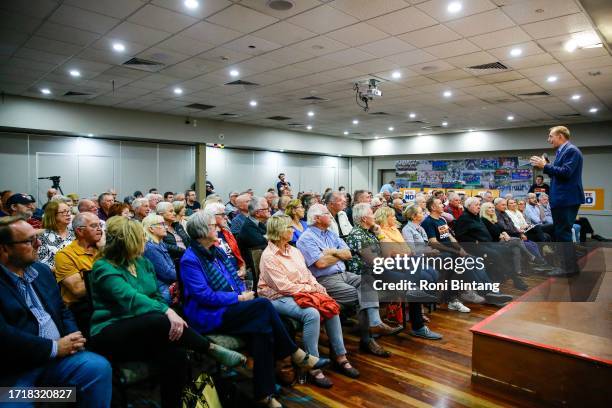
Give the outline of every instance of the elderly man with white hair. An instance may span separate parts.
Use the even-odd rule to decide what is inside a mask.
[[[134,212],[134,219],[142,222],[142,221],[149,213],[151,208],[148,199],[143,197],[144,198],[139,198],[135,199],[132,203],[132,208]]]
[[[323,204],[313,204],[307,214],[309,228],[304,231],[296,245],[304,257],[307,266],[320,284],[326,289],[328,294],[340,304],[346,306],[358,305],[361,337],[360,349],[380,357],[389,357],[390,353],[382,348],[370,334],[388,335],[395,334],[401,331],[401,327],[392,328],[381,321],[378,300],[362,299],[361,276],[346,271],[344,262],[352,258],[351,251],[345,242],[335,233],[329,229],[332,217],[328,209]]]
[[[254,269],[253,258],[252,260],[251,250],[256,249],[264,249],[267,245],[267,240],[265,237],[267,220],[271,217],[270,208],[266,199],[261,197],[254,196],[248,203],[248,210],[249,216],[244,222],[237,237],[237,241],[247,267],[248,268]]]
[[[329,229],[344,239],[349,234],[353,227],[345,211],[347,200],[345,194],[338,192],[330,192],[326,197],[326,205],[332,217]]]

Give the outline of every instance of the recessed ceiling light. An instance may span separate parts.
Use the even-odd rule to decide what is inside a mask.
[[[258,101],[252,100],[249,103],[249,105],[253,107],[257,106],[258,103],[256,102]]]
[[[180,95],[184,92],[183,91],[181,88],[177,87],[175,88],[174,88],[173,92],[178,95]]]
[[[512,121],[514,120],[514,116],[513,115],[509,115],[508,117],[507,115],[507,119],[508,121]]]
[[[284,149],[280,149],[281,154],[283,151],[284,153]]]
[[[338,157],[342,157],[342,154],[338,154]]]
[[[392,77],[393,79],[397,79],[401,78],[401,72],[397,71],[393,71],[395,72],[392,72]]]
[[[416,114],[414,113],[410,113],[409,116],[411,118],[415,118],[416,116]]]
[[[309,124],[306,128],[308,129],[306,130],[312,130],[312,126],[310,125]]]
[[[75,69],[71,70],[70,69],[69,74],[73,77],[80,77],[81,75],[80,71]]]
[[[235,77],[239,76],[239,71],[234,69],[229,72],[230,76]]]
[[[344,135],[348,135],[350,133],[348,131],[344,131],[343,133]]]
[[[47,88],[43,88],[39,91],[45,95],[47,95],[51,94],[51,91]]]
[[[379,136],[376,136],[373,138],[378,139],[379,139]]]
[[[448,4],[447,9],[448,12],[451,13],[455,13],[459,12],[462,8],[462,3],[457,1],[455,1]]]
[[[418,135],[416,136],[421,136],[424,134],[420,132],[416,134]]]
[[[558,79],[558,77],[553,75],[552,75],[547,78],[547,82],[556,82]]]
[[[388,127],[388,131],[394,131],[394,127],[393,126],[389,126],[391,127]]]
[[[87,135],[88,137],[92,137],[95,135],[92,133],[88,133]]]
[[[572,95],[571,99],[574,100],[579,100],[581,97],[581,95],[577,94],[573,94],[575,95]]]
[[[352,121],[353,125],[355,125],[359,124],[359,120],[355,119]]]
[[[511,56],[516,57],[520,56],[522,53],[523,52],[521,48],[513,48],[512,50],[511,48],[510,54]]]
[[[589,109],[589,112],[592,113],[596,113],[598,110],[598,108],[593,107]]]
[[[448,127],[448,123],[449,122],[446,121],[442,122],[442,126],[446,127],[447,125]]]
[[[310,117],[313,117],[314,116],[314,112],[312,111],[310,111],[306,114]]]
[[[112,44],[113,51],[114,50],[118,52],[124,52],[125,50],[125,45],[121,43],[117,42],[116,42]]]
[[[189,9],[197,9],[199,6],[199,1],[197,0],[185,0],[184,3],[185,7]]]
[[[446,97],[450,97],[452,96],[452,92],[450,91],[444,91],[443,96]]]
[[[572,39],[569,39],[564,45],[564,49],[568,52],[573,52],[578,48],[578,44],[576,40]]]
[[[472,132],[475,130],[473,129],[468,129],[468,132]]]

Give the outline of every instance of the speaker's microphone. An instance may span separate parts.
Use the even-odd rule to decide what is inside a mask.
[[[546,162],[546,163],[550,163],[549,157],[547,153],[545,151],[542,155],[542,156]]]

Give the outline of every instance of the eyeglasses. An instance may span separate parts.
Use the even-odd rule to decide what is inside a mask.
[[[166,229],[167,227],[168,226],[164,223],[159,223],[151,225],[154,227],[158,227]]]
[[[88,227],[94,229],[100,229],[102,228],[102,224],[98,223],[93,223],[95,224],[90,224],[86,226],[82,226],[78,228],[83,228]]]
[[[66,215],[72,214],[71,213],[71,211],[69,210],[66,210],[62,211],[58,211],[57,214]]]
[[[215,213],[216,216],[225,216],[227,215],[223,212],[221,213]]]
[[[37,235],[34,235],[28,239],[20,241],[11,241],[6,243],[7,245],[24,244],[29,244],[33,246],[38,243],[39,239]]]

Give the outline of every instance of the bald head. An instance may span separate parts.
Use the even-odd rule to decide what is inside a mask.
[[[92,200],[86,199],[81,199],[78,204],[78,209],[79,213],[88,212],[92,213],[97,214],[97,207],[96,203]]]

